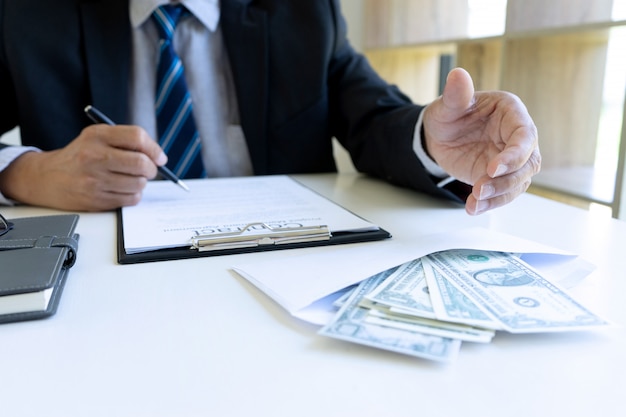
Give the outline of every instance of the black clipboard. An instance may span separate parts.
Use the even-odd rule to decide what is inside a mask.
[[[118,232],[117,247],[118,264],[130,264],[205,257],[249,253],[265,251],[281,250],[353,243],[372,242],[391,238],[391,233],[381,228],[374,230],[347,232],[329,232],[328,239],[302,240],[293,243],[269,244],[260,244],[252,246],[243,246],[210,250],[200,250],[191,246],[158,249],[134,253],[127,253],[124,246],[123,217],[121,208],[117,213],[117,228]]]
[[[130,264],[161,261],[257,252],[354,243],[371,242],[391,238],[391,233],[379,227],[346,231],[330,231],[325,225],[307,226],[287,229],[283,227],[275,230],[263,223],[253,223],[243,227],[241,233],[224,233],[217,236],[197,236],[189,241],[189,245],[164,248],[149,249],[136,252],[127,252],[125,246],[123,208],[117,210],[117,256],[119,264]],[[300,182],[288,176],[266,176],[266,178],[275,177],[284,177],[311,193],[319,197],[324,201],[345,211],[356,217],[362,218],[318,193]],[[206,251],[207,247],[213,245],[217,239],[218,244]],[[202,243],[203,238],[209,241],[208,246]],[[253,180],[264,178],[260,177],[249,177]],[[246,234],[248,228],[250,233]]]

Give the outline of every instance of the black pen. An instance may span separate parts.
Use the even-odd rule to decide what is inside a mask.
[[[112,126],[116,124],[113,121],[100,111],[91,105],[87,105],[84,110],[87,115],[93,122],[98,123],[104,123]],[[174,173],[165,166],[158,166],[158,172],[165,178],[175,183],[185,190],[189,192],[189,189],[184,182],[177,177]]]

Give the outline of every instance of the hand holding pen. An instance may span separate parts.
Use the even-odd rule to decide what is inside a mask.
[[[88,105],[84,110],[88,117],[95,123],[104,123],[112,126],[116,124],[113,121],[96,108],[90,105]],[[163,165],[157,167],[158,171],[162,177],[175,183],[185,190],[189,192],[189,189],[184,182],[177,177],[173,172]]]
[[[147,182],[158,174],[157,168],[168,160],[162,148],[139,126],[126,125],[110,126],[101,123],[89,126],[77,132],[75,137],[67,137],[67,133],[56,136],[52,128],[50,140],[66,141],[65,145],[57,149],[27,151],[17,158],[0,173],[0,188],[5,197],[24,204],[71,211],[107,211],[139,203]],[[59,120],[59,127],[64,120]],[[58,129],[65,132],[69,129]]]

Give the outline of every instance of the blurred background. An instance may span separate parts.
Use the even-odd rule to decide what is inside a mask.
[[[626,91],[626,0],[342,0],[343,11],[348,23],[350,40],[357,49],[363,52],[382,76],[399,87],[418,103],[427,103],[438,96],[448,71],[455,66],[462,66],[472,74],[477,90],[501,89],[510,91],[521,97],[538,127],[543,161],[542,171],[535,179],[531,192],[621,219],[626,219],[626,185],[624,179],[624,102]],[[341,170],[353,169],[339,148],[337,152]]]

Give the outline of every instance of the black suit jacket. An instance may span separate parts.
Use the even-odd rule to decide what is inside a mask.
[[[414,105],[399,90],[380,79],[364,58],[353,50],[346,38],[346,30],[337,0],[223,0],[221,4],[221,25],[234,77],[242,126],[248,144],[255,175],[336,171],[330,138],[336,137],[349,152],[357,169],[392,182],[453,199],[453,194],[437,188],[412,151],[413,132],[421,107]],[[86,105],[93,104],[119,123],[127,122],[131,39],[127,0],[0,0],[0,98],[3,108],[0,118],[0,133],[19,125],[23,144],[36,146],[45,150],[63,147],[74,138],[90,123],[82,111]],[[467,190],[459,192],[464,199]]]

